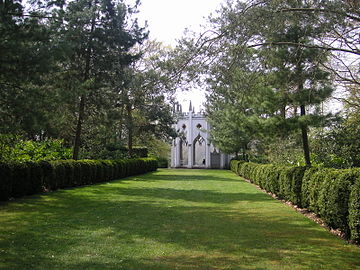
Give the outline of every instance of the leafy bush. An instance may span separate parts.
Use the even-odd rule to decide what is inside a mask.
[[[114,160],[82,160],[78,161],[70,160],[32,162],[12,163],[0,163],[0,201],[7,200],[12,197],[19,197],[34,194],[43,191],[53,190],[75,186],[92,184],[105,181],[109,181],[133,175],[144,173],[157,170],[157,160],[149,158],[138,158],[136,159]]]
[[[302,181],[306,168],[307,167],[285,167],[285,166],[278,169],[280,169],[279,174],[279,196],[295,204],[300,205],[301,205],[301,193]],[[273,181],[276,182],[275,178]]]
[[[71,159],[71,149],[64,147],[63,140],[54,140],[38,141],[22,140],[19,136],[11,135],[0,135],[0,161],[7,162],[24,162],[35,161],[48,160],[46,161],[54,160]]]
[[[333,228],[338,228],[342,230],[347,236],[350,233],[348,224],[349,208],[349,199],[352,185],[354,184],[356,178],[360,176],[360,170],[329,170],[325,181],[323,183],[320,190],[318,201],[319,214],[328,225]]]
[[[168,168],[168,160],[167,158],[159,157],[157,159],[158,164],[158,168]]]
[[[319,168],[310,168],[305,171],[304,176],[302,180],[301,193],[301,206],[304,208],[309,208],[310,202],[310,191],[312,190],[313,180],[312,182],[312,177],[316,172],[320,170]]]
[[[359,243],[360,241],[360,178],[358,177],[357,177],[351,189],[351,191],[349,199],[349,216],[348,220],[349,228],[351,236],[351,239]]]
[[[8,200],[11,196],[12,192],[12,174],[13,170],[12,169],[11,164],[0,162],[0,201]]]
[[[114,144],[109,144],[104,148],[102,144],[94,148],[92,145],[91,149],[84,147],[81,153],[81,158],[85,159],[108,160],[128,159],[133,158],[144,158],[148,157],[148,149],[145,147],[133,147],[131,154],[128,148],[122,145]]]
[[[256,164],[256,163],[240,161],[236,160],[232,160],[230,163],[231,170],[232,170],[241,176],[260,186],[260,187],[281,197],[296,203],[300,202],[301,196],[301,182],[305,169],[304,167],[291,167],[278,165],[266,164]]]

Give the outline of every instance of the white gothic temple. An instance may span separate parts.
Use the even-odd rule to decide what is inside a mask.
[[[178,122],[174,126],[179,135],[176,139],[173,140],[171,151],[171,167],[176,168],[210,168],[223,169],[228,167],[230,159],[229,155],[222,153],[210,143],[209,139],[210,135],[209,134],[210,126],[202,112],[198,113],[195,113],[190,101],[189,112],[183,113],[180,105],[177,106],[176,111],[178,118]]]

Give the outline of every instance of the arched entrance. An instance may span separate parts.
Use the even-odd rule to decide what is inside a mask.
[[[205,167],[206,161],[205,163],[206,153],[206,142],[204,138],[199,134],[195,139],[193,143],[193,165],[199,167]]]
[[[187,166],[188,164],[188,144],[186,140],[180,139],[180,166]]]

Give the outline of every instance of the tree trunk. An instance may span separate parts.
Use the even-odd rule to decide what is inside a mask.
[[[82,95],[80,99],[79,108],[78,114],[79,112],[78,119],[76,129],[73,151],[73,159],[76,160],[78,159],[80,147],[81,139],[82,125],[84,117],[85,111],[85,95]]]
[[[77,124],[73,150],[73,159],[76,160],[78,159],[80,149],[82,126],[84,119],[85,113],[86,95],[82,94],[80,98],[79,108],[79,112]],[[90,64],[91,60],[92,44],[93,39],[92,38],[93,33],[95,29],[96,18],[95,17],[95,12],[94,14],[91,23],[91,28],[89,37],[87,45],[85,59],[84,82],[88,81],[90,77]],[[91,7],[92,3],[91,1],[88,6]]]
[[[304,157],[306,165],[306,166],[310,167],[311,166],[310,155],[309,144],[307,130],[307,125],[303,123],[301,123],[302,140],[303,144]],[[305,109],[305,105],[301,105],[300,108],[301,112],[301,116],[304,116],[306,113]]]
[[[306,166],[311,167],[310,153],[308,137],[308,127],[306,123],[304,123],[300,122],[300,127],[302,135],[302,139],[304,156]],[[299,75],[298,88],[299,89],[297,89],[299,93],[303,92],[304,86],[304,82],[302,78],[301,74],[303,74],[303,70],[300,61],[297,65],[297,71]],[[306,115],[305,105],[301,103],[300,108],[300,115],[301,117]]]
[[[132,156],[133,152],[133,120],[131,106],[129,103],[128,105],[126,105],[128,125],[128,147],[129,155]]]

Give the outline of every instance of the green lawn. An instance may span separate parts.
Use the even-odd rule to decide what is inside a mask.
[[[77,269],[134,269],[138,270],[153,269],[286,269],[360,269],[360,249],[337,238],[310,220],[241,179],[230,171],[210,170],[168,170],[164,169],[153,173],[95,186],[64,190],[0,204],[0,269]]]

